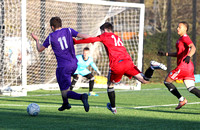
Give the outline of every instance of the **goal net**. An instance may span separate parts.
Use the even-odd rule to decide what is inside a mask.
[[[141,70],[142,68],[143,33],[144,19],[144,5],[142,4],[118,2],[98,1],[72,0],[10,0],[2,0],[0,4],[0,42],[1,40],[0,48],[0,88],[2,93],[4,90],[11,91],[18,89],[25,88],[26,90],[47,89],[59,89],[56,80],[55,72],[57,64],[53,51],[50,47],[41,53],[37,52],[35,42],[30,35],[33,31],[39,38],[41,44],[51,31],[49,24],[50,17],[59,16],[62,20],[63,27],[70,27],[79,32],[88,34],[92,36],[96,36],[100,34],[100,30],[99,27],[105,22],[111,22],[114,26],[114,33],[121,37],[128,52],[131,56],[135,65]],[[102,43],[95,44],[87,44],[75,45],[76,54],[82,54],[84,47],[88,46],[90,49],[90,54],[93,58],[93,59],[101,73],[101,75],[96,77],[94,87],[101,88],[106,88],[106,79],[109,68],[109,61]],[[133,79],[131,80],[124,76],[121,82],[118,86],[122,89],[140,89],[140,83]],[[88,83],[83,79],[75,86],[83,87],[87,87]],[[87,68],[95,75],[97,74],[91,67]]]

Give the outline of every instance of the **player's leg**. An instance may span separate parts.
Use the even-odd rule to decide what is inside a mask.
[[[173,80],[167,76],[167,77],[164,82],[164,84],[168,89],[171,93],[179,99],[182,97],[178,90],[177,89],[174,85],[174,84],[171,83],[175,80]]]
[[[88,97],[88,95],[86,93],[82,94],[77,93],[73,91],[68,91],[67,94],[67,98],[69,98],[77,100],[81,100],[84,106],[85,111],[88,112],[89,110]]]
[[[61,92],[63,100],[63,103],[61,107],[57,109],[60,111],[62,111],[66,109],[70,109],[71,107],[71,106],[68,101],[68,97],[69,98],[77,100],[81,100],[82,101],[86,112],[90,111],[89,110],[88,97],[88,95],[86,93],[82,94],[77,93],[73,91],[70,91],[69,86],[67,90],[62,90]]]
[[[123,60],[123,65],[119,65],[121,66],[125,66],[124,67],[122,70],[122,73],[124,69],[124,75],[126,76],[130,79],[133,77],[142,83],[149,83],[147,82],[149,81],[145,80],[144,76],[145,77],[142,73],[137,67],[138,66],[135,66],[133,62],[129,60],[125,60],[124,62]]]
[[[70,90],[68,86],[68,89],[66,90],[62,90],[61,92],[63,100],[63,105],[57,110],[62,111],[66,109],[70,109],[71,107],[71,106],[68,101],[68,97],[69,98],[77,100],[81,100],[83,103],[85,111],[87,112],[89,111],[88,96],[86,93],[82,94],[80,94]]]
[[[174,85],[173,83],[172,85],[172,83],[180,73],[176,72],[180,70],[176,70],[176,69],[170,72],[170,73],[166,78],[164,82],[164,84],[172,94],[178,98],[179,102],[178,107],[177,105],[176,110],[179,109],[186,104],[187,104],[187,102],[186,98],[185,98],[182,96]]]
[[[143,73],[138,73],[138,74],[134,76],[132,76],[143,84],[149,83],[149,79],[146,79],[146,78]]]
[[[69,108],[70,110],[71,106],[68,101],[68,98],[79,100],[81,100],[83,102],[86,113],[87,112],[89,111],[88,96],[87,94],[80,94],[73,91],[70,91],[71,81],[71,73],[67,73],[71,70],[69,70],[66,68],[57,68],[56,73],[57,80],[60,88],[63,100],[63,102],[62,106],[57,110],[62,111]]]
[[[162,63],[160,63],[155,61],[151,61],[151,66],[146,70],[145,74],[141,73],[139,69],[131,62],[127,61],[127,63],[126,63],[128,67],[126,68],[129,68],[125,71],[125,75],[129,77],[129,78],[133,77],[139,81],[144,84],[148,83],[153,74],[155,68],[156,69],[161,69],[166,70],[165,64],[164,66]]]
[[[71,83],[70,90],[73,90],[74,86],[75,88],[76,81],[77,83],[79,76],[78,78],[78,74],[75,74],[71,77],[73,77],[73,79]]]
[[[93,91],[94,83],[95,77],[90,73],[84,76],[85,77],[89,80],[89,96],[97,96],[99,95],[94,92]]]
[[[155,69],[158,69],[167,70],[167,67],[163,64],[155,61],[151,61],[150,63],[150,67],[145,71],[144,78],[145,80],[149,81],[153,74]]]
[[[200,98],[200,90],[195,87],[195,83],[194,80],[184,80],[184,83],[188,90],[190,92],[195,95],[199,98]]]
[[[57,68],[56,71],[56,75],[57,81],[59,85],[60,89],[63,102],[62,106],[59,108],[57,109],[60,111],[62,111],[66,109],[70,109],[71,107],[71,105],[69,103],[67,98],[67,94],[68,90],[66,89],[65,88],[65,84],[63,82],[63,78],[62,77],[63,73],[60,73],[65,69],[63,68]]]
[[[115,96],[114,83],[110,81],[115,81],[119,82],[121,80],[122,76],[123,75],[117,75],[112,73],[110,69],[108,75],[107,91],[108,96],[110,101],[110,103],[107,103],[107,108],[114,114],[118,113],[117,112],[115,104]]]
[[[149,66],[153,69],[158,69],[167,70],[167,67],[163,64],[156,61],[151,61],[150,64],[152,66]]]

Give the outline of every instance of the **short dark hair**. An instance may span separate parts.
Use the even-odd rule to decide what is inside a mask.
[[[182,22],[178,22],[184,24],[186,26],[187,30],[186,31],[190,30],[189,29],[189,24],[185,21],[180,21]]]
[[[113,26],[111,23],[107,22],[106,22],[99,28],[104,31],[104,29],[108,29],[106,30],[111,31],[113,32],[114,27]]]
[[[89,47],[86,47],[82,50],[85,51],[85,50],[88,51],[90,50]]]
[[[62,27],[62,19],[61,21],[60,17],[52,17],[50,20],[50,26],[54,26],[52,27],[57,28]]]

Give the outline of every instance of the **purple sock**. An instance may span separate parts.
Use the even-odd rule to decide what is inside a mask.
[[[82,94],[77,93],[73,91],[68,91],[67,96],[67,97],[72,99],[81,100],[81,96]]]

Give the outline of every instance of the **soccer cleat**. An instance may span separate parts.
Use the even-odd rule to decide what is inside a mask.
[[[89,110],[88,97],[89,96],[85,93],[83,94],[82,95],[81,100],[82,100],[84,107],[85,111],[88,112]]]
[[[179,109],[186,104],[187,104],[187,101],[185,97],[183,101],[179,101],[179,103],[177,107],[175,108],[176,110]]]
[[[107,103],[107,108],[114,114],[118,113],[117,112],[116,108],[112,108],[110,103]]]
[[[89,92],[88,95],[91,96],[100,96],[94,92]]]
[[[152,68],[154,69],[158,69],[167,70],[167,67],[163,64],[155,61],[151,61],[150,63]]]
[[[64,106],[64,104],[59,108],[57,109],[60,111],[65,111],[63,110],[68,109],[68,111],[71,107],[71,105],[69,104],[65,104]]]

